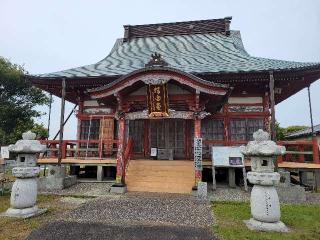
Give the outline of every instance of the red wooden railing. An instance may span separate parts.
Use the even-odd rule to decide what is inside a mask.
[[[61,157],[62,159],[79,157],[80,158],[98,158],[100,159],[114,157],[116,156],[118,144],[118,140],[62,140],[62,148]],[[60,140],[41,140],[40,142],[47,145],[48,147],[47,153],[43,155],[43,158],[57,158],[59,153],[60,145],[59,147]]]
[[[286,147],[286,154],[283,156],[279,156],[277,160],[279,164],[280,163],[284,161],[289,162],[297,162],[304,163],[306,162],[311,163],[320,164],[319,157],[319,148],[317,139],[315,137],[310,140],[288,141],[278,141],[277,144],[281,145]]]
[[[277,141],[277,144],[281,145],[286,147],[286,155],[277,157],[278,163],[287,162],[292,162],[311,163],[320,164],[319,155],[319,147],[318,142],[316,137],[313,137],[312,140],[289,141]],[[226,142],[222,140],[203,140],[203,146],[210,145],[208,146],[215,145],[225,145],[229,146],[238,145],[243,145],[247,144],[247,141],[230,141]]]

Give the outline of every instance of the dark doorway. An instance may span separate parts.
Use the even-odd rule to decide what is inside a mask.
[[[173,159],[186,159],[185,146],[185,120],[181,119],[161,119],[159,120],[150,120],[149,138],[150,146],[151,148],[164,149],[173,149]]]

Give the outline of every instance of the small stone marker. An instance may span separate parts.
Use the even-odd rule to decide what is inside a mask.
[[[207,182],[200,182],[202,181],[198,182],[197,189],[197,198],[200,200],[207,200]]]

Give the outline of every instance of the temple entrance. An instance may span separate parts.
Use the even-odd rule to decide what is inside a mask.
[[[186,153],[185,138],[186,120],[180,119],[166,119],[144,120],[129,120],[129,136],[133,139],[134,143],[133,150],[133,154],[138,158],[144,157],[145,158],[150,158],[150,148],[157,148],[158,155],[157,159],[169,160],[170,159],[186,159]]]
[[[158,159],[185,159],[185,120],[181,119],[162,119],[158,120],[150,120],[150,127],[149,134],[150,148],[158,148]]]

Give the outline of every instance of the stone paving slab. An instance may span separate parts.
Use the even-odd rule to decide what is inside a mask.
[[[149,239],[156,240],[217,240],[211,233],[209,229],[186,226],[153,226],[135,225],[125,226],[111,225],[100,223],[82,223],[58,221],[47,224],[32,232],[27,239],[30,240],[53,240],[60,239],[69,240],[80,239],[93,240],[101,239],[124,240],[145,240]]]

